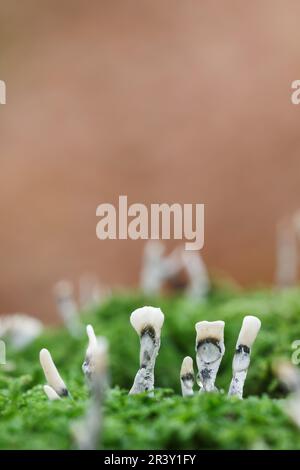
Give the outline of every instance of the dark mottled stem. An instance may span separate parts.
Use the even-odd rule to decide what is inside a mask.
[[[261,322],[256,316],[246,316],[244,318],[237,342],[235,354],[233,360],[233,375],[228,394],[231,396],[236,396],[242,400],[243,395],[243,390],[250,362],[251,348],[261,327]]]
[[[135,377],[134,382],[129,394],[136,394],[141,393],[146,391],[149,392],[149,396],[153,396],[154,384],[154,370],[155,366],[156,358],[158,354],[160,346],[160,339],[155,335],[155,331],[151,327],[147,327],[142,333],[140,337],[140,367]]]
[[[216,391],[215,382],[217,374],[225,349],[223,341],[219,341],[213,338],[205,338],[207,339],[198,342],[196,350],[196,357],[198,369],[198,379],[201,391],[208,392]]]
[[[248,370],[250,363],[250,349],[244,345],[240,345],[236,351],[234,356],[233,363],[233,375],[230,386],[228,394],[231,396],[236,396],[242,400],[243,394],[243,390]]]

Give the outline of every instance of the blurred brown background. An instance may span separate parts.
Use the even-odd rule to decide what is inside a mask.
[[[291,82],[300,78],[300,3],[296,0],[213,1],[179,0],[126,0],[98,1],[54,0],[32,1],[2,0],[0,6],[0,78],[7,84],[7,104],[0,106],[0,215],[0,311],[23,311],[56,321],[51,291],[54,282],[62,277],[77,280],[83,272],[95,272],[107,285],[137,285],[143,243],[131,241],[98,241],[95,234],[97,205],[103,202],[116,202],[120,194],[127,194],[130,202],[204,202],[206,206],[206,240],[203,255],[210,269],[226,273],[246,285],[271,282],[274,274],[276,220],[300,207],[300,107],[290,104]]]

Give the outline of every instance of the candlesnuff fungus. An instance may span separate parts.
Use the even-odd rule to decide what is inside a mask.
[[[61,397],[69,396],[69,392],[56,367],[51,356],[50,352],[46,349],[42,349],[40,352],[40,362],[44,372],[45,377],[47,381],[49,387],[55,391],[58,396]],[[54,395],[47,387],[45,391],[49,399],[53,399]],[[49,392],[51,397],[49,397]]]
[[[87,378],[89,379],[91,378],[92,368],[92,358],[93,352],[97,346],[97,339],[93,328],[92,325],[87,325],[86,330],[89,342],[88,345],[86,352],[84,363],[82,365],[82,369]]]
[[[190,251],[182,250],[182,262],[188,276],[189,280],[188,285],[186,289],[186,293],[188,297],[192,299],[199,300],[204,299],[207,295],[210,289],[211,285],[207,269],[203,259],[199,252],[194,251]]]
[[[277,231],[276,238],[277,236],[276,265],[276,284],[280,289],[296,285],[297,281],[298,267],[299,258],[298,251],[298,244],[300,231],[299,224],[299,210],[291,217],[284,217],[277,223]]]
[[[289,362],[285,360],[280,360],[274,365],[275,372],[279,379],[291,393],[286,399],[283,405],[284,410],[289,417],[293,420],[296,425],[300,428],[300,373],[297,367]]]
[[[93,328],[89,324],[87,328],[90,342],[88,349],[88,354],[90,359],[88,376],[90,385],[91,397],[89,405],[84,419],[73,426],[73,432],[76,442],[78,448],[82,450],[92,450],[98,448],[102,430],[102,408],[108,381],[107,377],[108,359],[108,344],[105,338],[101,337],[95,337]]]
[[[5,315],[0,315],[0,338],[3,339],[12,345],[15,349],[20,350],[24,348],[38,337],[42,332],[44,328],[42,322],[37,319],[26,314],[16,313],[17,314]]]
[[[282,384],[291,392],[300,392],[300,373],[296,366],[286,360],[282,359],[273,364],[273,369],[276,375]]]
[[[106,292],[104,292],[99,283],[96,276],[89,274],[85,274],[80,277],[79,284],[79,294],[80,306],[82,310],[87,309],[93,306],[100,305],[100,304],[105,296]]]
[[[179,273],[181,268],[181,261],[178,255],[178,250],[176,249],[170,254],[168,256],[164,256],[165,248],[161,242],[157,240],[149,240],[146,244],[143,259],[143,264],[141,272],[141,287],[144,293],[151,295],[158,295],[164,283],[169,279],[171,279]]]
[[[154,371],[156,358],[160,347],[160,339],[161,331],[164,321],[164,315],[160,309],[146,305],[145,307],[139,308],[132,312],[130,319],[131,324],[136,331],[140,338],[140,367],[135,377],[134,382],[129,394],[137,394],[146,391],[150,392],[150,396],[153,396],[154,384]]]
[[[181,384],[182,396],[191,396],[194,394],[193,389],[194,383],[195,381],[194,376],[193,363],[193,359],[188,356],[183,359],[183,360],[180,372],[180,380]]]
[[[196,358],[198,369],[198,378],[201,391],[207,392],[216,391],[215,384],[216,377],[221,361],[225,351],[224,340],[224,329],[225,323],[222,321],[207,322],[209,321],[202,321],[195,324],[196,333]]]
[[[51,401],[55,400],[60,399],[60,397],[52,387],[48,385],[44,385],[43,389],[49,400]]]
[[[233,360],[232,369],[233,367],[233,375],[228,394],[231,396],[236,396],[242,399],[243,395],[243,389],[248,370],[250,363],[251,348],[256,338],[261,326],[261,322],[256,316],[246,316],[244,318],[237,342],[235,354]]]
[[[58,312],[71,335],[75,337],[78,337],[81,331],[81,327],[79,319],[77,304],[76,303],[73,296],[73,286],[71,282],[65,281],[60,281],[55,285],[54,290],[54,295]]]
[[[89,341],[86,353],[84,362],[82,366],[83,371],[88,380],[92,382],[95,374],[99,373],[101,365],[99,361],[104,360],[107,356],[107,342],[105,338],[101,337],[97,338],[93,329],[92,325],[87,325],[86,330],[88,337]],[[106,364],[103,364],[103,369],[107,370],[106,369]]]

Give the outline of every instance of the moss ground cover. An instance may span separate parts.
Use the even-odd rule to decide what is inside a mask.
[[[138,294],[116,294],[103,305],[90,311],[81,313],[83,324],[92,323],[97,334],[106,336],[110,342],[111,386],[105,406],[105,424],[102,446],[111,449],[163,449],[262,448],[289,449],[300,448],[300,432],[282,411],[285,393],[272,372],[272,363],[278,358],[291,358],[293,341],[300,338],[300,290],[296,289],[280,292],[261,290],[250,292],[234,292],[222,289],[212,294],[206,302],[196,304],[182,297],[147,299]],[[71,425],[84,414],[88,401],[88,394],[81,368],[87,342],[86,336],[75,340],[63,329],[48,329],[41,337],[22,352],[7,351],[7,367],[0,366],[0,449],[73,449]],[[225,343],[226,349],[216,384],[225,393],[198,395],[183,399],[180,395],[179,372],[184,355],[194,356],[195,336],[194,324],[201,320],[221,320],[225,320]],[[137,307],[148,304],[161,307],[165,315],[165,322],[162,332],[162,343],[156,366],[156,393],[154,398],[127,395],[138,367],[138,337],[129,324],[129,314]],[[243,317],[248,314],[258,315],[262,322],[262,328],[253,349],[251,363],[245,389],[245,399],[241,401],[226,396],[231,377],[231,364],[236,341]],[[48,402],[41,387],[45,382],[38,360],[39,351],[43,346],[49,349],[73,397],[55,402]]]

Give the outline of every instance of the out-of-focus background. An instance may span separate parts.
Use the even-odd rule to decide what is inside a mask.
[[[25,311],[53,322],[57,320],[51,289],[58,279],[65,278],[75,281],[85,272],[94,273],[107,285],[135,286],[138,282],[143,243],[139,241],[99,241],[96,237],[96,206],[103,202],[116,203],[120,194],[128,194],[129,202],[206,203],[205,245],[202,254],[211,272],[229,275],[244,286],[272,282],[275,268],[275,230],[277,221],[300,207],[300,108],[291,104],[291,81],[300,78],[300,3],[296,0],[211,1],[141,0],[86,1],[80,0],[2,0],[0,6],[0,78],[7,84],[7,104],[0,107],[0,312]]]

